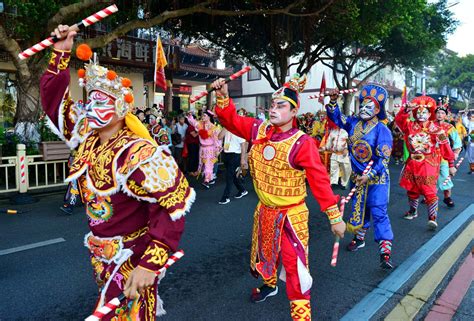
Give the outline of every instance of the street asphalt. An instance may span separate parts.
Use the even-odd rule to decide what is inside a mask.
[[[283,282],[279,281],[280,293],[260,304],[252,304],[249,300],[251,289],[262,284],[249,274],[249,256],[254,207],[258,203],[249,178],[245,181],[250,194],[242,199],[233,199],[226,205],[217,204],[224,189],[224,179],[222,173],[216,184],[206,191],[195,178],[190,178],[191,185],[195,186],[198,198],[187,217],[186,229],[180,246],[185,252],[184,258],[173,266],[161,283],[159,291],[168,314],[158,319],[163,321],[174,320],[220,320],[238,321],[245,320],[290,320],[288,303]],[[62,202],[62,194],[41,194],[38,203],[14,207],[5,200],[0,200],[0,209],[16,208],[27,212],[14,215],[0,214],[0,251],[39,242],[61,238],[66,241],[0,256],[0,320],[84,320],[92,311],[97,295],[87,251],[83,244],[83,239],[88,230],[83,207],[77,208],[72,216],[65,215],[58,209]],[[352,254],[344,249],[353,236],[347,234],[342,242],[337,267],[332,269],[330,262],[334,238],[330,232],[327,218],[321,213],[313,195],[309,195],[307,201],[310,212],[310,241],[309,252],[311,273],[314,279],[311,298],[314,320],[338,320],[390,273],[379,268],[378,244],[371,242],[373,234],[369,231],[365,248]],[[411,255],[437,232],[428,231],[426,207],[420,204],[420,216],[412,221],[403,220],[403,214],[407,209],[405,191],[398,186],[398,181],[401,165],[391,165],[391,191],[389,212],[395,237],[393,247],[393,262],[398,265]],[[439,208],[439,230],[474,201],[474,176],[467,175],[467,164],[463,163],[455,180],[453,195],[456,206],[450,210],[441,201]],[[382,319],[408,291],[416,280],[416,275],[386,305],[374,319]],[[462,311],[456,315],[456,320],[474,320],[472,308],[465,308],[465,302]],[[335,192],[345,195],[349,192],[336,188]],[[472,286],[467,299],[472,301]],[[422,274],[430,264],[417,273]]]

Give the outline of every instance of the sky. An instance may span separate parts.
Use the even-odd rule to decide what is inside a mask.
[[[459,24],[455,32],[448,36],[447,48],[456,52],[461,56],[465,56],[467,54],[474,54],[474,1],[472,0],[450,0],[447,5],[453,5],[449,9],[454,13],[454,18],[458,20]]]

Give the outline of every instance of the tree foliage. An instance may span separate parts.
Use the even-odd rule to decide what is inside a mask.
[[[456,88],[463,99],[466,103],[467,108],[473,97],[474,83],[474,55],[471,54],[464,57],[455,56],[453,55],[439,60],[438,64],[435,67],[435,71],[434,76],[435,80],[431,85],[437,89],[440,90],[444,88],[451,89]]]
[[[455,28],[456,23],[446,5],[445,0],[433,4],[423,0],[415,1],[410,0],[368,1],[361,0],[356,2],[360,15],[349,23],[354,31],[351,37],[344,39],[334,47],[328,54],[328,59],[322,62],[331,68],[338,87],[343,88],[352,87],[353,79],[358,79],[361,85],[386,66],[397,67],[417,68],[431,63],[439,50],[444,47],[447,35]],[[347,114],[350,99],[346,99],[344,109]],[[362,68],[360,62],[366,62]]]

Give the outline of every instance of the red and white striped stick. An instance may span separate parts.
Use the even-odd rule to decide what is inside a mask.
[[[119,296],[114,298],[105,304],[105,305],[98,309],[91,315],[84,320],[86,321],[99,321],[106,315],[118,307],[123,299],[125,299],[125,296],[122,292]],[[166,264],[156,272],[157,276],[161,274],[177,261],[182,258],[184,254],[184,250],[179,250],[169,257]]]
[[[108,7],[99,11],[88,17],[84,19],[80,22],[71,26],[70,29],[75,31],[79,31],[81,27],[86,27],[91,25],[114,13],[118,11],[117,5],[112,5]],[[26,59],[43,50],[47,48],[60,40],[55,35],[54,37],[50,37],[38,43],[22,52],[18,56],[21,61],[22,60]]]
[[[464,156],[463,158],[462,156],[456,164],[455,167],[456,169],[459,168],[459,167],[463,161],[464,160]],[[445,180],[442,185],[444,186],[447,185],[447,184],[452,177],[450,176],[448,176]]]
[[[356,92],[359,90],[356,88],[349,88],[351,89],[346,89],[338,90],[338,95],[340,95]],[[327,96],[329,96],[329,92],[323,92],[325,93],[321,93],[314,95],[309,96],[308,99],[318,99]]]
[[[334,243],[332,255],[331,264],[332,267],[335,267],[337,263],[338,251],[339,251],[340,237],[338,236],[335,237],[335,241]]]
[[[250,66],[246,66],[246,67],[228,77],[225,81],[225,83],[227,83],[235,79],[240,77],[244,74],[251,70],[251,68]],[[193,103],[206,96],[210,93],[216,89],[212,88],[210,89],[202,92],[194,97],[189,99],[189,103]]]
[[[350,200],[357,189],[358,186],[354,186],[346,197],[343,197],[341,200],[341,212],[343,212],[344,208],[344,204],[348,202]],[[373,164],[373,160],[370,160],[368,164],[362,173],[362,175],[365,175],[370,171]]]

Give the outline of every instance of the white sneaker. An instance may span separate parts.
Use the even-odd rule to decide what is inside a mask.
[[[224,205],[230,203],[230,199],[228,198],[224,198],[226,199],[221,199],[218,203],[222,205]]]
[[[248,191],[244,190],[243,192],[239,192],[238,194],[234,196],[234,198],[239,199],[247,195],[248,193]]]

